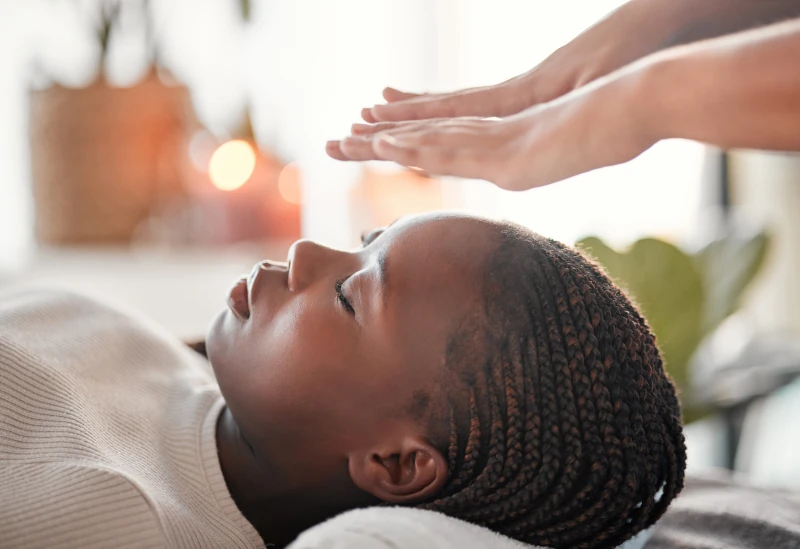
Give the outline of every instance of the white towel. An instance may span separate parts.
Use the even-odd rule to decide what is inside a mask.
[[[373,507],[350,511],[337,516],[308,530],[299,536],[287,549],[486,549],[538,549],[533,546],[516,541],[487,529],[435,512],[411,508],[395,507]],[[643,546],[650,532],[644,532],[621,547],[625,549],[637,549]]]

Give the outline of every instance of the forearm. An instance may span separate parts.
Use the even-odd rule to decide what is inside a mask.
[[[655,139],[685,138],[713,144],[725,148],[747,148],[771,150],[800,151],[800,19],[670,50],[642,63],[637,108]]]
[[[669,29],[661,48],[686,44],[705,39],[713,38],[800,17],[800,0],[632,0],[632,4],[637,2],[654,5],[652,9],[662,17]]]
[[[730,34],[800,16],[800,0],[630,0],[565,45],[529,73],[518,78],[525,79],[532,76],[535,83],[536,103],[548,101],[655,53],[672,47]]]

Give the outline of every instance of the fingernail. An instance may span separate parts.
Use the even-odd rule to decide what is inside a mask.
[[[351,127],[351,133],[355,134],[362,133],[372,127],[368,124],[354,123]]]
[[[326,142],[326,146],[333,146],[337,145],[340,141],[341,140],[330,140]]]

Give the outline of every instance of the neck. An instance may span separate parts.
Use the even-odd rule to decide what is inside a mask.
[[[256,454],[243,436],[235,419],[226,406],[219,419],[216,432],[219,459],[228,490],[240,511],[258,532],[268,547],[285,547],[303,531],[340,513],[352,508],[376,503],[362,495],[352,500],[346,497],[353,490],[342,483],[338,486],[329,486],[315,490],[306,486],[300,487],[287,485],[287,476]]]

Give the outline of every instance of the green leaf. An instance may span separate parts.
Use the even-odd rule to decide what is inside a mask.
[[[245,22],[249,22],[251,18],[252,10],[251,0],[239,0],[240,11],[242,18]]]
[[[706,288],[706,311],[703,328],[704,334],[708,334],[718,327],[722,321],[734,312],[740,305],[744,291],[763,265],[769,245],[769,237],[765,232],[752,235],[746,235],[733,233],[711,243],[695,255],[695,262],[704,279]]]

